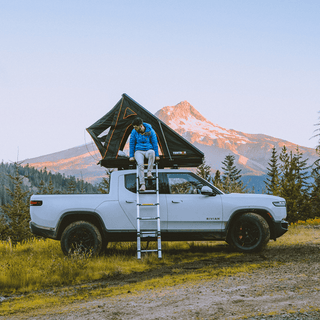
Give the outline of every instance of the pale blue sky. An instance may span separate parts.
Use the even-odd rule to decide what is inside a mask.
[[[286,1],[276,0],[166,1],[136,1],[26,0],[0,0],[0,161],[15,161],[47,154],[80,145],[91,140],[84,130],[110,110],[125,92],[153,113],[165,106],[174,105],[185,99],[210,121],[225,128],[256,134],[261,133],[284,139],[303,146],[315,147],[319,139],[311,139],[318,119],[320,107],[320,1]]]

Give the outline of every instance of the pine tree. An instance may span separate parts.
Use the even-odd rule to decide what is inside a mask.
[[[75,194],[76,192],[77,187],[76,185],[76,181],[74,176],[70,176],[72,177],[69,177],[69,180],[67,184],[67,193],[70,194]]]
[[[295,172],[295,176],[296,186],[298,192],[298,196],[296,199],[298,214],[300,220],[306,220],[311,217],[310,194],[309,195],[310,188],[310,184],[309,186],[308,179],[310,178],[308,169],[311,168],[307,164],[308,159],[302,159],[303,155],[297,146],[296,151],[293,157],[293,163]]]
[[[5,198],[6,194],[5,189],[5,176],[4,171],[2,166],[1,165],[0,172],[0,207],[4,204],[6,203],[6,199]],[[1,215],[1,211],[0,213]]]
[[[319,118],[319,122],[316,124],[314,125],[318,128],[313,132],[317,133],[312,137],[319,137],[318,139],[318,143],[316,147],[316,151],[319,156],[320,156],[320,118],[319,116],[318,120]],[[320,112],[320,111],[318,112],[319,114]],[[318,161],[317,159],[316,161]]]
[[[222,190],[223,188],[223,184],[221,178],[221,173],[218,169],[215,173],[214,180],[213,178],[213,183],[217,188]]]
[[[267,169],[267,173],[268,177],[266,179],[265,183],[267,191],[268,194],[277,195],[281,194],[280,193],[280,175],[279,170],[278,157],[277,152],[275,147],[273,147],[270,161],[268,163],[269,167]]]
[[[106,177],[103,177],[103,179],[100,183],[98,187],[98,192],[105,194],[108,194],[110,190],[110,181],[111,173],[115,170],[113,169],[107,169],[106,172]]]
[[[80,193],[82,194],[86,193],[84,182],[81,178],[80,183]]]
[[[235,192],[240,193],[245,191],[245,186],[244,186],[242,181],[241,180],[241,169],[237,169],[237,168],[234,163],[235,161],[235,156],[231,155],[227,155],[222,163],[223,164],[222,168],[224,171],[222,178],[223,191],[227,193],[231,193]]]
[[[297,147],[295,155],[291,151],[289,155],[286,146],[284,146],[279,157],[281,163],[279,167],[281,175],[280,190],[280,196],[286,199],[287,206],[288,220],[290,222],[294,222],[307,219],[310,215],[309,189],[310,189],[307,181],[309,177],[307,163],[307,159],[303,160],[302,157],[303,155]]]
[[[319,156],[319,158],[313,163],[312,167],[312,176],[313,180],[311,193],[310,196],[311,214],[311,218],[320,217],[320,132],[320,116],[319,118],[319,122],[314,125],[318,127],[315,131],[316,134],[312,137],[319,137],[318,142],[316,147],[316,151]]]
[[[281,162],[280,167],[281,176],[281,180],[280,185],[281,185],[280,192],[280,196],[286,200],[287,208],[287,218],[289,222],[294,222],[299,219],[298,215],[298,211],[296,201],[297,196],[298,198],[298,191],[295,184],[295,176],[294,171],[293,156],[291,151],[289,156],[286,146],[284,145],[281,151],[279,158]]]
[[[45,184],[43,180],[41,180],[39,184],[38,190],[38,194],[47,194],[48,192],[48,191]]]
[[[196,174],[200,177],[210,182],[212,182],[211,172],[211,168],[210,166],[206,164],[206,160],[204,159],[203,163],[199,166],[198,166],[196,170]]]
[[[48,194],[53,194],[55,193],[53,184],[52,179],[52,178],[50,175],[48,187],[47,191],[48,189]]]
[[[313,179],[312,188],[310,196],[310,207],[311,205],[310,212],[310,218],[320,217],[320,157],[313,165],[312,175]],[[320,151],[318,151],[319,156],[320,155]]]
[[[15,163],[15,172],[13,175],[9,173],[9,177],[13,185],[13,191],[8,189],[8,191],[10,198],[10,203],[5,204],[1,206],[3,214],[0,218],[0,236],[1,240],[7,240],[9,237],[14,244],[26,240],[32,237],[29,227],[29,222],[30,218],[29,211],[29,204],[30,194],[28,190],[26,191],[23,190],[23,177],[19,175],[19,164]]]

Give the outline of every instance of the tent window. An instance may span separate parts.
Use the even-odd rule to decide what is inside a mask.
[[[110,129],[110,127],[108,128],[101,133],[98,137],[99,138],[101,138],[105,136],[109,133]]]

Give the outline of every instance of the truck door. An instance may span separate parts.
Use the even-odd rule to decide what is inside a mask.
[[[222,229],[222,203],[220,195],[210,196],[202,195],[200,191],[205,182],[193,173],[182,172],[180,173],[174,172],[172,173],[167,173],[169,192],[167,195],[168,217],[168,230],[190,230],[194,231],[215,230],[217,231]]]
[[[137,211],[136,178],[136,174],[135,173],[131,174],[126,174],[122,176],[119,176],[119,199],[120,205],[131,222],[135,230],[137,225]],[[167,227],[167,212],[166,195],[162,191],[161,185],[162,178],[162,174],[159,174],[160,190],[160,223],[162,231],[166,231]],[[156,194],[140,194],[140,203],[156,203]],[[143,216],[156,216],[156,207],[140,207],[140,214],[143,218]],[[155,180],[150,180],[146,179],[146,184],[147,190],[150,189],[155,190]],[[154,221],[150,222],[145,222],[144,227],[149,227],[154,229],[155,223]]]

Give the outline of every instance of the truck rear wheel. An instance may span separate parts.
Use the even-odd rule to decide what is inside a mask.
[[[96,226],[89,222],[85,221],[79,221],[71,223],[63,232],[61,239],[61,249],[65,255],[76,253],[83,253],[93,255],[97,255],[101,252],[102,246],[102,237],[100,232]]]
[[[229,232],[228,239],[228,243],[232,245],[237,251],[242,252],[258,252],[262,250],[267,244],[270,238],[270,231],[269,226],[265,219],[259,215],[254,213],[247,213],[240,216],[233,224]]]

